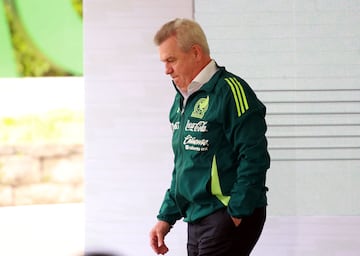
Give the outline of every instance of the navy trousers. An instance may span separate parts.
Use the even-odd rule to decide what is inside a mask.
[[[248,256],[251,252],[258,240],[262,232],[266,217],[266,207],[255,209],[252,215],[243,218],[241,224],[236,228],[230,216],[227,212],[226,208],[220,210],[194,223],[188,223],[188,242],[187,246],[188,256]]]

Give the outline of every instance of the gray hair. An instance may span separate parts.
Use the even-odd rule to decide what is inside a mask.
[[[192,46],[196,44],[199,45],[206,54],[210,55],[210,52],[206,36],[200,25],[196,22],[192,20],[177,18],[164,24],[160,29],[154,36],[154,43],[158,46],[171,36],[176,36],[177,41],[179,46],[182,50],[186,52],[190,50]]]

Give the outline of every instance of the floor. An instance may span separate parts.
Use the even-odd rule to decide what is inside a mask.
[[[55,205],[20,206],[12,207],[0,207],[0,255],[9,256],[35,255],[40,256],[82,256],[84,246],[84,213],[83,204],[59,204]],[[261,238],[251,256],[355,256],[360,255],[360,216],[269,216]],[[167,256],[186,254],[184,248],[185,244],[185,225],[181,224],[174,233],[168,237],[168,241],[173,247]],[[143,250],[145,255],[155,255],[149,252],[148,245],[140,246],[141,242],[138,248],[134,250],[134,256]],[[122,237],[122,248],[130,247],[134,238],[130,236]],[[116,247],[118,243],[115,238],[113,245]],[[111,233],[116,233],[114,229]],[[131,234],[130,229],[127,234]]]

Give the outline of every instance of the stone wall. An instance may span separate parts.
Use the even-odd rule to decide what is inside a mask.
[[[0,206],[7,206],[37,204],[67,203],[80,202],[83,200],[83,173],[84,169],[83,158],[83,145],[0,145]]]

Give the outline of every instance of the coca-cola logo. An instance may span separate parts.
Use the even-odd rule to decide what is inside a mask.
[[[185,131],[198,132],[207,132],[207,121],[191,122],[188,120],[185,127]]]

